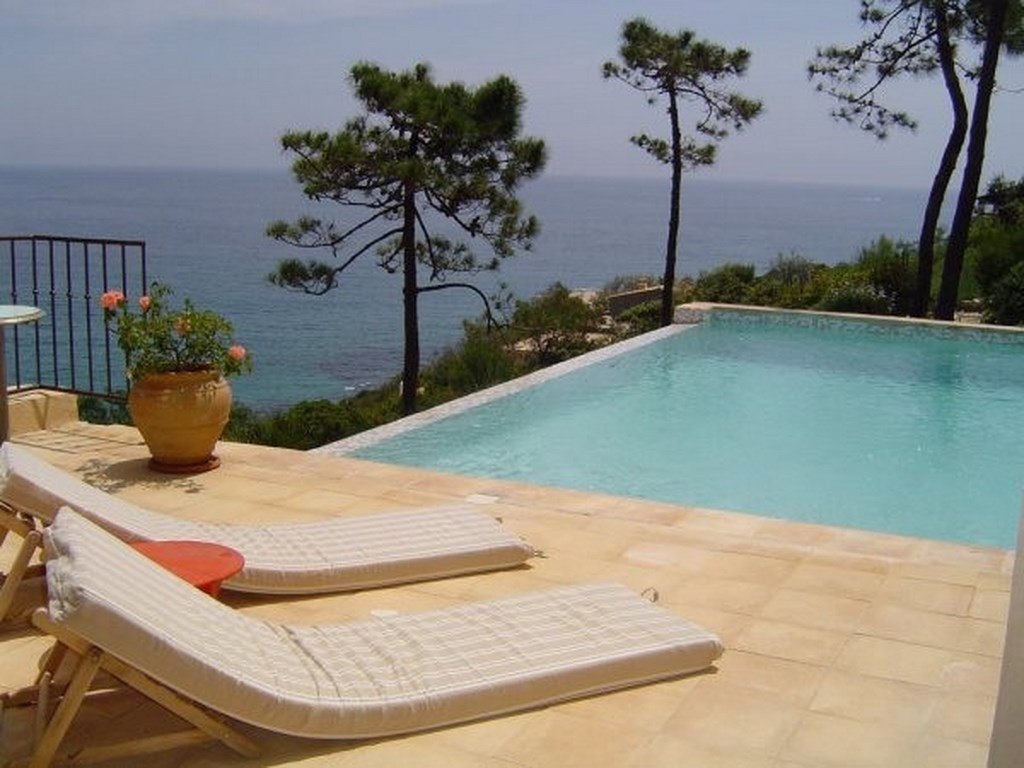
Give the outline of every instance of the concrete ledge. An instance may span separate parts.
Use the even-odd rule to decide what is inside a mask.
[[[35,390],[27,392],[12,393],[8,400],[10,434],[15,435],[50,429],[78,421],[77,398],[74,394],[45,390]]]
[[[661,286],[653,286],[607,296],[609,312],[613,318],[617,318],[626,310],[645,303],[660,301],[662,290]]]

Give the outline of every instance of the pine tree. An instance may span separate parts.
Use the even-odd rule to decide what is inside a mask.
[[[760,114],[762,106],[760,102],[721,88],[718,83],[728,77],[744,75],[749,63],[751,53],[741,48],[731,50],[696,37],[694,32],[685,30],[672,34],[661,31],[641,17],[624,23],[618,61],[606,61],[603,66],[603,77],[617,79],[647,95],[649,104],[656,104],[661,96],[666,97],[670,126],[670,140],[640,134],[630,138],[633,143],[659,161],[670,165],[672,174],[669,220],[661,303],[661,325],[670,325],[673,318],[673,303],[679,226],[682,173],[684,169],[714,164],[718,142],[727,136],[730,128],[740,130]],[[704,143],[682,134],[680,106],[683,102],[695,103],[695,129]]]
[[[268,236],[303,248],[330,248],[336,262],[283,260],[267,279],[283,287],[319,296],[337,287],[342,273],[359,258],[372,252],[384,271],[403,274],[404,358],[402,381],[402,409],[407,415],[415,410],[420,361],[418,298],[423,293],[454,288],[471,289],[486,302],[486,296],[470,282],[447,282],[447,276],[498,269],[500,259],[513,255],[518,247],[527,251],[540,226],[535,217],[525,215],[515,192],[522,181],[538,176],[547,162],[543,140],[520,137],[524,99],[515,81],[501,75],[473,89],[460,83],[436,84],[426,63],[396,74],[371,63],[359,63],[351,69],[351,83],[365,113],[348,121],[338,133],[303,131],[286,133],[281,140],[283,148],[297,156],[291,168],[305,195],[314,201],[331,201],[359,214],[344,226],[310,217],[272,223],[267,229]],[[479,260],[465,241],[432,232],[437,215],[470,239],[481,239],[492,251],[489,259]],[[426,272],[427,283],[422,285],[420,271]]]

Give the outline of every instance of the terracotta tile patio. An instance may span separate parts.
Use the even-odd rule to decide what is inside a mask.
[[[571,766],[809,768],[833,766],[984,766],[990,738],[1010,586],[1012,555],[1005,551],[949,544],[438,473],[264,447],[222,443],[222,468],[207,474],[184,477],[154,474],[146,468],[144,446],[132,428],[75,425],[22,435],[14,440],[106,490],[158,510],[194,519],[245,522],[302,520],[456,501],[478,504],[546,553],[523,569],[352,594],[288,600],[221,595],[247,613],[292,622],[337,622],[381,610],[413,611],[586,580],[615,579],[638,591],[655,587],[662,605],[719,633],[728,648],[713,672],[434,732],[371,742],[313,742],[241,727],[264,748],[264,757],[246,761],[219,745],[192,747],[146,759],[152,766],[443,766],[567,768]],[[102,701],[77,723],[73,737],[99,738],[156,731],[172,722],[169,716],[127,695]],[[48,642],[30,632],[0,634],[0,691],[28,684]],[[0,735],[0,756],[18,749],[32,726],[9,712]]]

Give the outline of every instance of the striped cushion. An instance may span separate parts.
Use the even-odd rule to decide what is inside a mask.
[[[416,614],[383,617],[333,626],[294,626],[253,619],[222,604],[169,574],[74,512],[63,511],[45,534],[50,616],[56,622],[186,696],[234,718],[267,729],[301,736],[330,738],[371,737],[429,728],[633,685],[705,669],[723,650],[715,635],[673,616],[616,584],[589,584]]]
[[[518,566],[534,555],[531,547],[490,517],[472,509],[453,507],[411,510],[345,518],[330,518],[310,523],[252,526],[199,523],[152,512],[94,487],[32,455],[29,451],[7,442],[0,449],[0,496],[14,507],[49,522],[61,506],[69,506],[125,541],[150,540],[198,540],[220,543],[242,553],[247,564],[240,574],[224,584],[225,588],[258,593],[311,593],[350,590]]]

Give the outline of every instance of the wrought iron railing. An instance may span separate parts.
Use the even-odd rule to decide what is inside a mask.
[[[46,314],[37,322],[20,326],[9,326],[6,332],[6,372],[9,391],[26,391],[41,388],[112,399],[123,399],[127,390],[121,353],[107,328],[99,301],[102,292],[114,290],[141,295],[147,286],[145,241],[40,235],[0,236],[0,303],[36,306]]]

